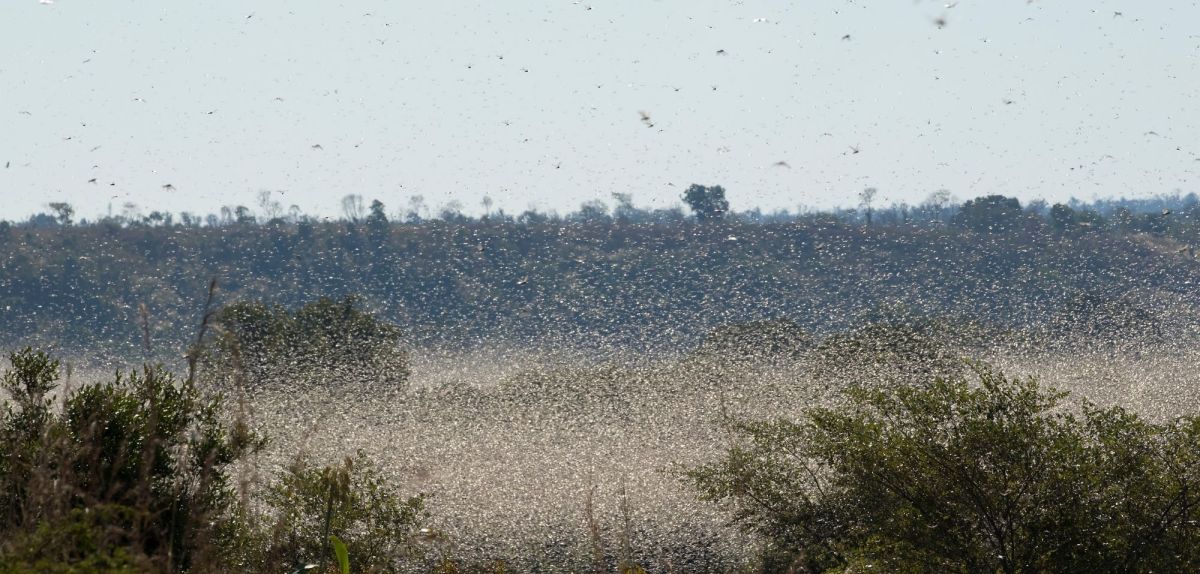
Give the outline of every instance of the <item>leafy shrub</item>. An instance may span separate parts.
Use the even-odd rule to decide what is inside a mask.
[[[977,386],[962,378],[938,379],[928,384],[849,389],[845,407],[809,409],[802,420],[734,422],[733,430],[744,439],[715,462],[692,469],[686,475],[704,499],[731,504],[741,525],[767,539],[766,571],[855,572],[1119,572],[1193,571],[1200,567],[1200,532],[1194,515],[1200,496],[1200,418],[1192,417],[1161,424],[1150,423],[1118,407],[1101,409],[1086,403],[1074,413],[1060,403],[1066,394],[1041,389],[1034,379],[1014,379],[984,367],[976,367]]]
[[[65,397],[61,413],[52,408],[59,363],[44,353],[27,349],[10,355],[12,368],[3,374],[3,389],[11,399],[0,416],[0,494],[4,505],[0,520],[0,539],[11,543],[0,545],[0,568],[20,570],[26,566],[38,571],[71,571],[66,565],[92,564],[91,570],[120,570],[133,564],[153,564],[162,569],[186,569],[223,534],[233,493],[225,469],[264,443],[241,424],[224,425],[222,397],[202,395],[190,382],[180,383],[159,367],[145,367],[141,373],[117,374],[112,381],[79,388]]]
[[[112,525],[132,524],[136,519],[136,513],[130,508],[117,505],[101,505],[88,508],[73,508],[68,515],[53,523],[43,522],[32,532],[15,532],[0,560],[0,574],[13,574],[35,572],[46,574],[130,574],[155,570],[150,558],[130,553],[135,541],[121,528]]]
[[[433,536],[424,526],[424,496],[402,497],[389,485],[380,470],[361,453],[334,467],[315,468],[300,458],[268,487],[264,499],[270,520],[263,521],[236,498],[226,469],[266,443],[240,423],[226,424],[223,398],[201,394],[191,382],[180,382],[157,366],[70,391],[59,411],[50,393],[56,389],[59,363],[45,354],[28,349],[11,355],[12,368],[0,378],[0,386],[8,399],[0,416],[0,572],[106,573],[210,571],[283,572],[332,559],[331,535],[344,540],[353,572],[395,572],[422,556],[420,539]]]
[[[997,195],[989,195],[969,200],[963,203],[954,219],[956,223],[977,231],[999,233],[1008,232],[1017,227],[1023,215],[1022,209],[1018,199]]]
[[[221,380],[244,374],[251,385],[260,386],[274,380],[294,383],[315,378],[324,382],[352,379],[379,382],[391,389],[408,381],[409,361],[399,328],[383,321],[360,308],[360,299],[347,297],[339,301],[323,298],[305,305],[294,312],[258,303],[237,303],[224,308],[214,319],[222,333],[209,343],[205,366]]]
[[[304,458],[297,459],[270,487],[265,499],[273,525],[265,535],[257,555],[247,557],[247,562],[266,572],[289,572],[306,564],[324,563],[333,558],[332,535],[345,543],[352,572],[399,572],[423,556],[421,539],[434,536],[423,524],[429,516],[424,507],[424,496],[402,497],[388,482],[377,466],[360,450],[355,457],[347,457],[340,465],[317,468]]]

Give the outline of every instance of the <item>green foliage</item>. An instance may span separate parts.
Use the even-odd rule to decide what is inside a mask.
[[[16,532],[0,557],[0,574],[13,574],[35,572],[46,574],[132,574],[155,570],[153,562],[145,557],[138,557],[131,553],[134,542],[124,530],[113,525],[133,524],[138,516],[133,509],[117,505],[97,505],[87,508],[75,508],[59,521],[41,523],[31,532]]]
[[[1148,300],[1155,295],[1188,295],[1200,280],[1200,267],[1185,248],[1200,245],[1200,210],[1177,198],[1122,212],[1112,203],[1073,204],[1079,231],[1057,232],[1038,212],[1022,211],[1010,230],[982,235],[966,222],[982,200],[973,200],[958,226],[943,224],[959,208],[939,199],[936,208],[872,207],[872,226],[861,226],[863,211],[775,215],[726,212],[718,225],[694,225],[672,210],[657,215],[627,207],[616,218],[579,221],[537,213],[515,218],[494,213],[485,220],[403,222],[366,217],[362,223],[291,218],[260,225],[215,221],[213,226],[145,225],[126,220],[47,227],[18,224],[0,235],[0,342],[53,341],[55,345],[102,358],[145,356],[136,310],[145,303],[154,354],[172,359],[192,344],[204,287],[216,275],[228,301],[260,301],[296,310],[320,293],[336,298],[359,293],[381,320],[399,325],[413,344],[547,337],[570,343],[597,339],[678,349],[695,341],[715,324],[738,323],[771,316],[805,316],[805,325],[819,332],[843,328],[846,313],[899,301],[932,315],[970,308],[977,318],[1019,327],[1051,312],[1072,292],[1087,290]],[[1193,313],[1174,313],[1173,322],[1192,322]],[[1110,225],[1082,226],[1102,214]]]
[[[708,187],[693,183],[684,193],[683,200],[694,212],[699,221],[719,221],[729,210],[729,203],[725,196],[725,190],[721,185]]]
[[[360,451],[355,457],[347,457],[340,465],[317,468],[304,459],[297,459],[270,487],[265,498],[273,524],[255,554],[242,559],[265,572],[290,571],[304,564],[319,563],[332,554],[341,559],[337,543],[331,543],[331,535],[344,544],[349,566],[356,572],[398,572],[423,555],[420,538],[430,536],[430,531],[422,525],[428,517],[422,495],[403,497],[388,482],[377,466]]]
[[[219,376],[229,377],[246,374],[251,385],[262,385],[274,380],[295,383],[313,378],[327,383],[347,379],[374,381],[392,388],[406,383],[409,373],[409,363],[400,330],[362,309],[359,298],[347,297],[341,300],[321,298],[292,312],[280,307],[270,307],[260,303],[236,303],[225,308],[215,317],[222,334],[210,342],[205,366]]]
[[[955,219],[959,224],[976,231],[1001,233],[1015,230],[1023,215],[1020,204],[1018,199],[999,195],[990,195],[969,200],[963,203]]]
[[[396,572],[422,555],[419,538],[429,537],[423,496],[402,497],[389,485],[381,471],[361,453],[335,467],[313,468],[302,458],[280,475],[264,495],[268,519],[264,522],[235,498],[226,469],[266,443],[237,421],[227,426],[222,397],[202,395],[191,383],[177,381],[158,366],[125,375],[118,372],[111,381],[84,386],[68,394],[59,413],[48,393],[56,387],[58,363],[45,354],[27,349],[10,356],[13,367],[0,378],[8,397],[0,424],[0,490],[0,572],[112,573],[163,571],[238,571],[285,572],[334,557],[341,572]],[[320,314],[302,320],[322,321]]]
[[[815,572],[1118,572],[1193,571],[1200,566],[1200,533],[1193,516],[1200,479],[1200,417],[1153,425],[1120,408],[1100,409],[1087,404],[1077,413],[1060,404],[1065,394],[1044,390],[1032,379],[1014,379],[979,365],[977,385],[962,379],[938,379],[928,384],[849,390],[844,408],[811,408],[802,420],[734,422],[733,431],[745,439],[716,462],[690,470],[687,475],[704,499],[731,503],[741,524],[769,540],[767,560],[778,570],[794,568]]]
[[[350,574],[350,565],[347,545],[336,536],[330,536],[330,541],[341,574]]]
[[[52,417],[52,398],[47,395],[56,387],[59,364],[45,353],[26,348],[9,356],[12,367],[0,377],[0,390],[12,400],[4,402],[4,409],[0,414],[0,520],[11,525],[27,522],[30,503],[30,479],[38,468],[44,465],[49,454],[42,449],[50,438]]]
[[[37,570],[55,571],[67,564],[92,564],[91,569],[119,571],[133,563],[151,563],[170,569],[186,568],[223,532],[232,495],[226,468],[264,443],[241,424],[225,425],[221,397],[202,395],[192,384],[178,382],[159,367],[145,367],[141,373],[117,374],[112,381],[82,387],[65,396],[61,413],[54,410],[48,393],[56,387],[58,363],[45,354],[28,349],[11,355],[12,368],[3,374],[3,388],[15,401],[15,406],[7,404],[0,425],[0,494],[5,502],[0,519],[0,533],[12,535],[13,545],[0,544],[0,564],[37,564]],[[70,548],[52,542],[58,540],[75,541]]]

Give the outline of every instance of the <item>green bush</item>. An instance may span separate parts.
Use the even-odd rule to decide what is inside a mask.
[[[53,523],[43,522],[32,532],[14,533],[0,560],[0,574],[14,574],[34,572],[45,574],[130,574],[155,570],[153,562],[147,557],[132,554],[133,540],[123,529],[114,525],[132,524],[137,518],[134,509],[117,505],[101,505],[88,508],[73,508],[67,516]]]
[[[692,469],[686,475],[704,499],[731,504],[741,525],[768,540],[765,571],[783,571],[792,568],[814,572],[1121,572],[1194,571],[1200,568],[1200,531],[1194,517],[1200,496],[1200,418],[1192,417],[1156,425],[1120,408],[1099,409],[1087,403],[1074,411],[1061,403],[1065,395],[1040,388],[1034,379],[1013,379],[985,367],[976,367],[977,384],[964,378],[938,379],[928,384],[851,389],[842,408],[811,408],[800,421],[777,420],[733,423],[733,430],[744,439],[713,463]]]
[[[219,333],[206,347],[205,366],[217,381],[245,374],[250,385],[258,387],[273,381],[283,381],[293,384],[314,379],[324,383],[346,380],[358,380],[382,383],[387,388],[394,388],[406,382],[409,375],[409,360],[399,328],[361,309],[359,298],[348,297],[338,301],[324,297],[291,312],[281,307],[272,307],[259,303],[237,303],[222,309],[215,318]]]
[[[27,349],[9,356],[13,368],[3,373],[3,389],[10,398],[0,416],[0,499],[4,502],[0,521],[0,553],[0,570],[72,571],[66,567],[93,564],[87,571],[121,570],[136,563],[166,570],[187,569],[218,540],[226,530],[233,495],[226,467],[264,444],[241,424],[225,425],[222,397],[202,395],[190,382],[178,382],[159,367],[145,367],[141,373],[117,374],[112,381],[81,387],[66,396],[60,413],[49,394],[56,388],[59,363],[44,353]]]
[[[330,540],[333,535],[346,544],[352,572],[398,572],[411,565],[423,556],[422,539],[431,538],[433,533],[423,526],[428,516],[424,506],[424,496],[402,497],[388,482],[377,466],[360,451],[353,457],[347,457],[340,465],[317,468],[301,457],[287,468],[271,486],[265,497],[271,524],[255,554],[246,557],[245,562],[263,572],[289,572],[306,564],[329,564],[334,555]]]

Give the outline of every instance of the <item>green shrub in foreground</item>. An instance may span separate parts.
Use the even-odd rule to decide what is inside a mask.
[[[418,561],[424,555],[420,540],[431,535],[423,525],[428,517],[422,496],[402,497],[388,482],[376,465],[360,450],[355,457],[346,457],[340,465],[317,467],[304,458],[297,460],[277,477],[265,496],[270,522],[263,533],[261,543],[245,561],[261,572],[289,572],[305,564],[331,564],[335,549],[330,542],[332,535],[345,543],[352,572],[398,572]]]
[[[125,375],[117,374],[112,381],[81,387],[67,394],[59,411],[50,395],[57,385],[59,364],[44,353],[27,349],[10,355],[11,368],[0,378],[7,400],[0,421],[0,571],[124,571],[128,569],[187,570],[196,562],[212,562],[211,550],[227,529],[233,494],[226,468],[264,443],[241,425],[224,423],[221,397],[204,395],[188,382],[179,382],[161,368],[151,367]]]
[[[1117,407],[1102,409],[1086,403],[1075,412],[1060,404],[1065,395],[1040,388],[1035,380],[1009,378],[985,367],[977,367],[978,385],[963,379],[940,379],[928,384],[849,390],[845,407],[809,409],[802,421],[760,421],[733,423],[733,431],[743,439],[715,462],[686,473],[703,498],[732,505],[741,524],[768,540],[767,571],[855,572],[1108,572],[1195,571],[1200,568],[1200,528],[1195,521],[1200,495],[1200,418],[1191,417],[1157,425]]]
[[[0,377],[0,389],[7,398],[0,413],[0,574],[38,572],[67,574],[157,572],[289,572],[308,564],[334,565],[331,537],[344,540],[353,572],[395,572],[417,563],[423,552],[419,540],[432,534],[422,526],[427,517],[422,496],[401,497],[363,452],[334,466],[318,467],[301,457],[266,488],[264,513],[245,506],[233,490],[229,468],[266,443],[236,420],[228,424],[222,396],[202,394],[190,381],[178,381],[161,368],[153,367],[68,392],[59,409],[51,393],[57,388],[59,363],[44,353],[27,349],[10,355],[12,367]]]

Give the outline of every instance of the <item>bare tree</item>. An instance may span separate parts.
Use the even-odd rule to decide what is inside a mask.
[[[348,194],[342,198],[341,203],[343,213],[346,219],[355,223],[361,222],[365,218],[366,210],[362,196],[357,194]]]
[[[426,210],[425,201],[423,195],[415,195],[409,198],[409,208],[404,220],[410,223],[419,223],[424,218],[423,214]]]
[[[859,193],[859,206],[864,212],[867,227],[871,227],[872,223],[873,210],[872,206],[878,190],[870,186]]]
[[[456,221],[463,218],[461,201],[453,200],[443,205],[438,216],[445,221]]]
[[[269,190],[260,190],[257,195],[258,204],[262,213],[264,220],[268,221],[279,218],[283,215],[283,209],[281,204],[274,199],[274,192]]]
[[[942,215],[947,206],[951,203],[952,199],[951,193],[947,190],[941,189],[930,194],[925,201],[923,205],[928,211],[932,212],[934,220],[938,221],[942,221]]]
[[[611,192],[610,196],[617,203],[613,210],[613,215],[619,220],[626,220],[630,218],[636,213],[636,209],[633,204],[632,193]]]
[[[132,202],[125,202],[122,207],[122,217],[128,222],[132,222],[140,218],[140,210],[136,203]]]

